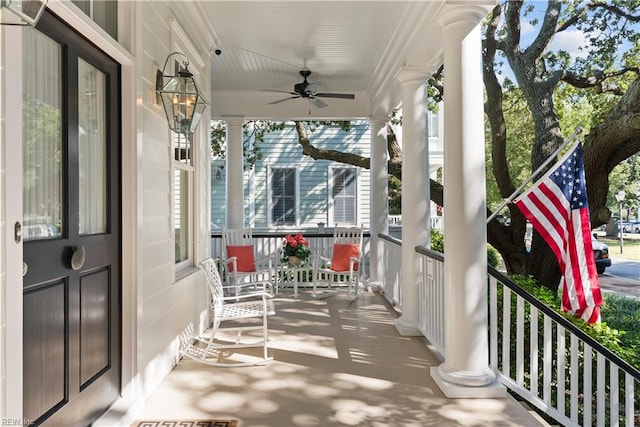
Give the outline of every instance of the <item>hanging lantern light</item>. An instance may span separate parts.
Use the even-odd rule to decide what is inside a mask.
[[[174,52],[169,54],[164,64],[162,72],[159,71],[157,82],[156,92],[161,98],[170,129],[177,133],[186,134],[193,133],[197,127],[208,104],[199,91],[193,75],[188,69],[189,62],[185,55],[179,52]],[[180,55],[185,58],[182,64],[184,68],[179,70],[176,76],[165,74],[165,70],[170,58],[175,55]]]
[[[42,14],[46,6],[47,0],[0,0],[0,25],[28,25],[35,26]]]

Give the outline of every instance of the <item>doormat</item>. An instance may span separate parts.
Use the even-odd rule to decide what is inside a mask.
[[[179,420],[140,420],[134,421],[131,427],[238,427],[238,420],[232,419],[225,420],[221,419],[181,419]]]

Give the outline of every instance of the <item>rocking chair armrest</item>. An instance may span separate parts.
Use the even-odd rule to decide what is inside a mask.
[[[259,258],[255,260],[256,269],[260,270],[261,269],[275,269],[278,264],[277,258],[275,256],[269,255],[271,256],[267,256]]]
[[[327,257],[320,255],[312,255],[313,261],[313,266],[314,270],[318,268],[323,268],[323,265],[328,266],[332,265],[331,264],[331,259]]]
[[[233,265],[234,269],[233,270],[234,272],[237,271],[237,256],[233,256],[226,259],[224,259],[224,264],[227,269],[229,268],[229,265]]]
[[[270,299],[273,297],[273,296],[266,292],[262,292],[261,291],[257,292],[253,292],[248,294],[244,294],[235,296],[225,297],[222,298],[223,301],[237,301],[242,299],[251,298],[261,297],[263,300]]]

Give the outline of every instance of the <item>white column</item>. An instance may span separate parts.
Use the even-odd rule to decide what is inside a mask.
[[[243,184],[243,151],[242,128],[244,121],[244,117],[231,117],[226,119],[226,181],[226,228],[244,228],[244,207],[243,203],[244,199]]]
[[[444,207],[445,293],[444,297],[445,319],[445,362],[431,371],[431,375],[448,398],[498,397],[506,395],[504,388],[495,381],[495,375],[489,366],[488,353],[487,260],[486,249],[486,203],[483,90],[481,63],[481,36],[479,23],[486,15],[485,9],[478,7],[452,7],[442,15],[444,47],[445,88],[444,117],[445,137],[444,160]]]
[[[418,289],[420,278],[420,259],[414,248],[419,245],[427,246],[429,242],[428,219],[429,212],[428,185],[428,142],[426,100],[426,81],[428,77],[427,70],[406,67],[399,72],[398,79],[402,86],[402,114],[403,118],[402,135],[403,160],[402,165],[402,255],[401,298],[402,316],[397,319],[395,325],[400,334],[405,336],[420,335],[419,327],[419,312]]]
[[[382,118],[373,118],[370,120],[371,142],[370,173],[371,198],[370,207],[370,231],[371,235],[370,246],[370,268],[371,286],[382,286],[384,264],[382,247],[378,237],[379,233],[388,234],[388,156],[387,143],[386,120]]]

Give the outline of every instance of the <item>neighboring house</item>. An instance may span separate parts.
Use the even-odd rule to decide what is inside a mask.
[[[245,206],[247,225],[253,228],[275,228],[316,227],[319,223],[369,226],[369,193],[370,181],[368,169],[325,160],[315,160],[303,154],[293,122],[290,122],[284,130],[267,134],[259,145],[264,157],[251,168],[246,168],[244,175]],[[319,148],[332,149],[370,157],[370,136],[368,122],[355,120],[349,133],[337,128],[320,128],[311,134],[313,144]],[[215,160],[212,166],[212,223],[215,228],[223,228],[226,220],[224,203],[225,197],[225,174],[221,173],[216,180],[218,168]]]
[[[370,224],[370,175],[368,169],[328,160],[316,160],[303,154],[293,122],[289,122],[285,130],[268,133],[259,146],[264,157],[251,168],[245,165],[244,188],[246,226],[265,229],[310,228],[322,223],[327,226],[340,225],[363,225],[367,229]],[[348,133],[337,127],[320,127],[310,134],[311,141],[317,148],[335,150],[370,157],[371,139],[369,123],[364,120],[354,120]],[[211,222],[213,230],[225,228],[226,220],[225,199],[227,195],[223,160],[213,158],[211,172]],[[443,162],[442,114],[429,112],[430,174],[433,178]],[[401,128],[396,129],[401,143]],[[432,203],[432,216],[436,216],[435,207]]]

